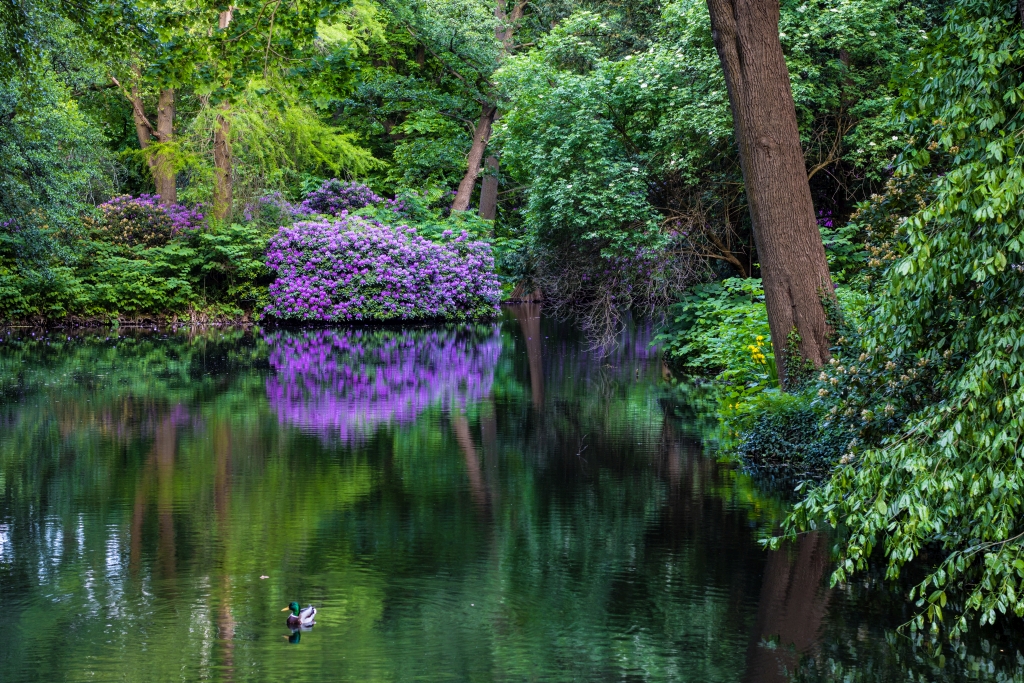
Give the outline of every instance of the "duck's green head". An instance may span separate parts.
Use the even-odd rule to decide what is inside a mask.
[[[291,611],[295,616],[299,616],[300,610],[300,605],[296,602],[291,602],[288,607],[282,609],[281,611]]]

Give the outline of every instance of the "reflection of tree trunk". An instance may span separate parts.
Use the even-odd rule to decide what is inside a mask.
[[[487,491],[484,483],[479,460],[470,432],[468,422],[463,414],[452,413],[451,420],[453,430],[464,456],[471,493],[476,504],[481,510],[485,509],[487,498]]]
[[[137,578],[141,565],[141,547],[142,531],[148,494],[151,485],[155,463],[155,452],[151,452],[145,463],[139,482],[137,483],[130,530],[129,575]]]
[[[482,448],[484,456],[484,468],[485,480],[491,500],[492,511],[496,516],[499,505],[500,490],[497,480],[498,454],[496,410],[492,394],[482,408],[480,420]]]
[[[214,443],[216,463],[215,478],[214,504],[218,530],[221,536],[221,545],[223,549],[226,545],[229,529],[228,518],[231,484],[231,445],[230,432],[226,424],[221,423],[217,430]]]
[[[231,463],[232,453],[231,436],[228,425],[222,422],[217,428],[214,441],[215,459],[214,508],[222,556],[220,561],[221,581],[221,593],[217,611],[218,638],[223,645],[223,676],[226,681],[234,680],[234,662],[233,657],[236,623],[233,617],[228,553],[230,546],[230,507],[231,485]]]
[[[154,447],[157,470],[157,508],[159,524],[158,549],[158,563],[161,577],[166,579],[173,578],[176,573],[175,534],[174,525],[174,475],[176,443],[176,428],[172,418],[165,418],[157,429]]]
[[[542,409],[544,401],[544,384],[542,356],[542,343],[540,331],[540,315],[541,307],[536,304],[520,304],[513,308],[526,342],[530,373],[532,401],[533,407],[538,411]]]
[[[671,490],[676,493],[679,489],[682,471],[682,464],[679,443],[672,424],[670,420],[666,417],[664,420],[662,430],[662,443],[665,450],[666,462]]]
[[[799,661],[799,657],[814,645],[827,608],[829,593],[821,584],[828,561],[827,536],[819,533],[812,533],[799,538],[794,559],[786,548],[771,553],[766,567],[759,604],[757,621],[748,649],[745,681],[749,683],[781,683],[789,681]]]

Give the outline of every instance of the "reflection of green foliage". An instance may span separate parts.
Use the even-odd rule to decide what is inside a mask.
[[[756,602],[765,558],[750,530],[775,526],[785,510],[780,498],[764,494],[748,474],[708,458],[682,436],[686,427],[665,413],[658,357],[622,351],[603,358],[584,352],[560,329],[544,324],[541,334],[559,341],[544,347],[544,404],[536,405],[521,330],[508,319],[490,397],[454,414],[432,406],[411,424],[383,426],[359,448],[330,443],[279,421],[266,398],[268,348],[262,335],[239,330],[40,339],[4,337],[0,346],[0,524],[11,543],[0,558],[0,624],[9,637],[0,664],[18,680],[81,680],[91,673],[128,682],[169,678],[259,680],[292,677],[397,681],[444,676],[489,680],[596,680],[636,671],[642,680],[736,680],[743,675],[750,623],[736,606]],[[320,610],[317,629],[302,637],[302,661],[284,645],[282,607],[292,600],[313,602]],[[829,624],[836,642],[849,642],[856,634],[839,622]],[[453,425],[464,418],[473,447],[467,452]],[[886,662],[888,644],[876,638],[871,661]],[[476,458],[478,491],[467,474]],[[647,337],[625,346],[646,351]]]

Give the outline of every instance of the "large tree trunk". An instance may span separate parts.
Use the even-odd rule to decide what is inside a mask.
[[[233,193],[232,170],[232,157],[230,137],[230,121],[227,115],[230,106],[226,104],[222,106],[222,113],[218,114],[214,134],[214,177],[215,183],[213,212],[216,219],[223,221],[230,220],[232,209]]]
[[[818,367],[829,358],[828,328],[822,298],[833,296],[833,288],[811,197],[788,73],[778,35],[779,0],[707,0],[714,40],[726,80],[757,251],[760,262],[772,339],[781,381],[785,387],[800,359],[786,359],[786,351],[791,332],[799,334],[798,354]]]
[[[161,197],[162,204],[176,204],[176,183],[173,158],[170,151],[164,150],[154,156],[152,167],[157,194]],[[157,108],[157,127],[156,134],[158,142],[162,144],[170,144],[173,140],[173,129],[175,109],[174,99],[175,95],[174,89],[164,89],[160,92]]]
[[[468,166],[467,171],[459,186],[455,199],[452,205],[452,211],[467,211],[476,180],[479,174],[484,152],[491,133],[491,128],[496,108],[489,105],[484,105],[474,136],[468,159]]]

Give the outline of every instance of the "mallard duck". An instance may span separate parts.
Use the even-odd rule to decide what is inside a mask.
[[[310,627],[315,625],[316,608],[310,605],[306,608],[300,610],[300,605],[296,602],[291,602],[289,606],[281,610],[293,612],[287,618],[286,622],[287,626],[294,628],[303,627]]]

